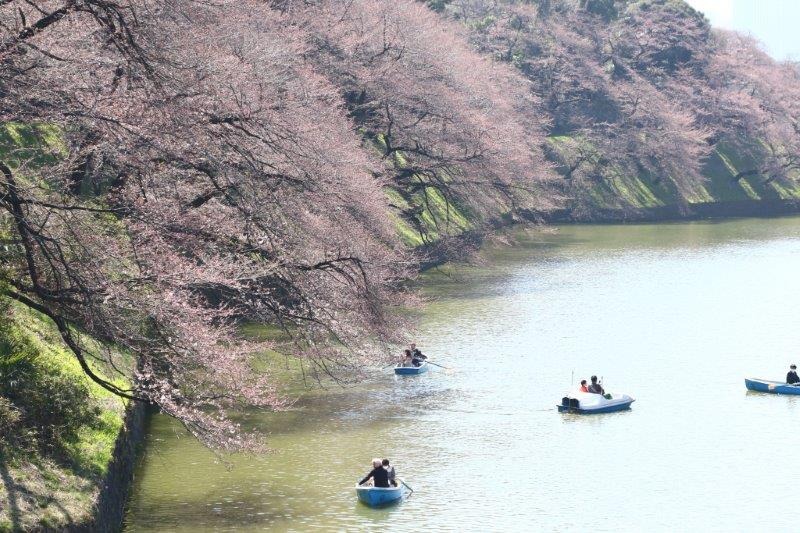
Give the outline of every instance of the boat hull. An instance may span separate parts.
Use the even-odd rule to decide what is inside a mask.
[[[381,488],[365,486],[356,486],[356,490],[359,501],[371,507],[379,507],[392,504],[401,500],[404,494],[404,487],[401,480],[398,480],[398,487]]]
[[[416,375],[424,373],[428,371],[429,367],[428,362],[424,362],[418,367],[407,367],[397,366],[393,369],[396,375]]]
[[[620,394],[614,394],[602,395],[576,391],[568,393],[562,400],[562,403],[556,406],[558,411],[564,413],[589,414],[598,414],[622,411],[630,409],[631,405],[635,400],[628,395]]]
[[[780,382],[751,378],[745,378],[745,385],[748,390],[774,394],[793,395],[800,395],[800,386],[790,385],[784,382]]]
[[[563,412],[581,414],[598,414],[629,410],[634,400],[623,402],[617,404],[594,408],[587,408],[573,407],[558,405],[557,406],[559,412]]]

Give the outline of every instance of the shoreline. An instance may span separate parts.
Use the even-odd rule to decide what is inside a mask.
[[[576,215],[575,209],[565,208],[548,213],[534,212],[522,212],[523,218],[502,217],[488,223],[485,228],[473,230],[417,248],[424,254],[420,264],[420,273],[453,261],[464,259],[472,252],[480,249],[491,236],[500,230],[526,224],[550,225],[557,224],[582,225],[614,225],[637,224],[674,223],[710,220],[730,220],[744,218],[757,218],[766,219],[800,215],[800,200],[788,199],[772,199],[770,200],[752,200],[729,202],[710,202],[681,205],[674,204],[650,208],[620,209],[606,209],[598,208],[586,215]]]

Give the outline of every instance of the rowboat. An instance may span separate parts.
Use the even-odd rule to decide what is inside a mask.
[[[561,403],[557,406],[558,412],[565,412],[583,414],[594,414],[615,412],[629,409],[631,405],[635,400],[628,395],[620,394],[609,394],[603,395],[578,391],[573,391],[564,396]]]
[[[377,487],[356,485],[356,490],[359,501],[371,507],[378,507],[390,504],[399,501],[404,496],[404,485],[402,480],[397,478],[398,487],[381,488]]]
[[[800,386],[790,384],[783,382],[774,381],[752,378],[745,378],[746,389],[754,391],[778,394],[796,395],[800,395]]]
[[[395,374],[400,375],[415,375],[424,373],[428,371],[429,367],[427,362],[423,362],[419,367],[412,366],[406,367],[398,365],[394,369]]]

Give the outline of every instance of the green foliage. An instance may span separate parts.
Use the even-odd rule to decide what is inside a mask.
[[[580,0],[579,6],[589,12],[600,16],[607,20],[610,20],[618,16],[617,6],[615,0]]]
[[[639,0],[629,4],[625,10],[625,14],[631,14],[637,11],[647,11],[651,9],[669,9],[683,17],[698,19],[703,20],[707,25],[708,21],[702,13],[691,6],[683,0]]]
[[[80,431],[84,425],[96,426],[101,413],[99,407],[92,403],[88,387],[59,372],[57,368],[50,365],[37,364],[29,358],[20,358],[13,364],[4,363],[0,383],[0,395],[10,402],[20,413],[18,446],[35,446],[48,453],[63,454],[69,445],[74,444],[78,439]]]
[[[477,20],[471,23],[472,28],[480,32],[484,32],[494,24],[496,20],[496,17],[492,15],[489,15],[479,20]]]
[[[437,187],[421,185],[415,192],[411,193],[390,188],[385,190],[391,206],[396,212],[394,217],[396,230],[403,243],[411,247],[415,247],[438,241],[448,236],[458,235],[474,227],[476,217],[456,202],[446,199]]]

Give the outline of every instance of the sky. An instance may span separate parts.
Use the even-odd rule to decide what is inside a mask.
[[[732,29],[751,34],[763,43],[767,51],[778,60],[792,59],[800,61],[800,0],[685,0],[691,5],[706,15],[714,26],[728,29]]]

